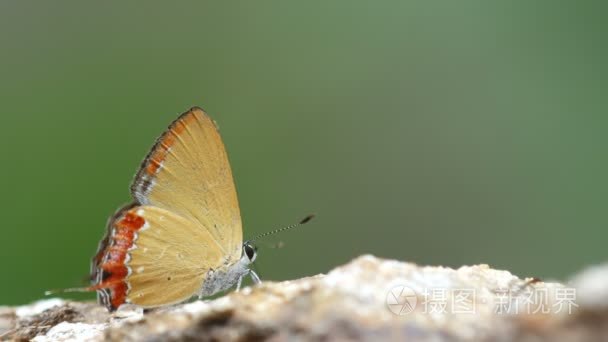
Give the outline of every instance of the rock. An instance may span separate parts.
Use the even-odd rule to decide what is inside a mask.
[[[209,301],[198,301],[144,312],[136,307],[123,307],[113,314],[93,303],[82,303],[51,299],[16,308],[0,307],[0,336],[5,339],[44,341],[122,340],[131,341],[179,341],[183,340],[228,341],[268,340],[274,341],[344,340],[489,341],[540,341],[605,340],[608,333],[608,266],[597,266],[574,277],[569,286],[533,278],[521,279],[506,271],[495,270],[486,265],[464,266],[456,270],[442,267],[420,266],[410,263],[381,259],[371,256],[362,256],[323,275],[276,283],[268,282]]]

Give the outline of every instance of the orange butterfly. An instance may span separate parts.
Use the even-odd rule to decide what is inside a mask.
[[[196,295],[200,297],[212,295],[240,283],[244,276],[250,275],[255,283],[260,282],[259,277],[248,267],[256,258],[255,248],[247,243],[243,244],[240,212],[231,170],[225,149],[215,123],[202,109],[195,107],[180,116],[158,140],[142,164],[130,191],[135,201],[118,211],[109,221],[107,234],[100,244],[91,266],[93,285],[85,290],[97,290],[98,300],[110,310],[114,310],[124,303],[130,303],[145,307],[154,307],[182,302]]]
[[[109,221],[106,233],[91,264],[93,286],[46,292],[98,291],[98,301],[112,311],[127,303],[147,308],[175,304],[185,301],[196,295],[200,298],[228,289],[236,284],[238,290],[244,277],[249,275],[254,283],[260,283],[260,278],[248,267],[256,260],[256,249],[252,243],[256,239],[306,223],[314,216],[308,216],[297,224],[262,234],[243,243],[240,212],[231,170],[225,149],[215,123],[201,108],[194,107],[175,120],[158,140],[142,164],[131,187],[134,202],[120,209]]]

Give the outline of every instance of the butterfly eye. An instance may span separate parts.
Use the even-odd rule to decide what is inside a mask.
[[[248,258],[250,262],[254,262],[255,259],[257,255],[255,248],[251,245],[247,243],[243,245],[243,247],[244,251]]]

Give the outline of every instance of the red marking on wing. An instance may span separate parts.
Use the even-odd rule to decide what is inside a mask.
[[[104,296],[100,296],[102,304],[106,305],[110,311],[114,310],[124,303],[126,299],[128,287],[126,280],[128,273],[128,269],[125,263],[129,248],[133,246],[136,231],[140,229],[145,223],[144,218],[137,215],[135,209],[131,208],[118,214],[116,218],[111,222],[109,231],[104,243],[100,246],[100,250],[93,260],[93,268],[94,284],[87,290],[96,291],[109,291],[109,301],[104,299]],[[101,277],[97,276],[101,273]]]
[[[98,292],[99,301],[111,310],[115,309],[125,302],[128,290],[126,278],[129,272],[125,262],[129,250],[133,245],[136,231],[140,229],[145,223],[144,219],[136,214],[137,207],[141,203],[135,202],[118,211],[110,221],[106,235],[99,245],[98,250],[92,261],[92,273],[91,278],[93,285],[86,289]],[[130,191],[136,198],[145,197],[156,176],[161,170],[171,148],[181,140],[180,135],[184,134],[191,126],[196,124],[203,112],[200,108],[194,107],[174,121],[157,141],[152,150],[145,158]]]
[[[148,158],[146,169],[146,173],[150,176],[154,176],[159,170],[167,155],[168,151],[176,142],[176,137],[182,134],[187,128],[187,126],[197,120],[195,113],[191,110],[188,114],[181,117],[171,125],[159,140],[155,148]]]
[[[145,219],[137,215],[132,211],[129,211],[125,216],[125,217],[116,224],[118,228],[127,229],[137,230],[141,228],[145,223]]]

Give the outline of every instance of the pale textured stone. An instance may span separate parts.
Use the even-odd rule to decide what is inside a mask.
[[[378,258],[365,255],[326,274],[278,283],[266,282],[254,288],[249,287],[214,300],[193,302],[146,312],[134,307],[124,307],[111,315],[96,304],[70,302],[52,299],[16,308],[0,308],[0,337],[16,339],[32,339],[36,341],[121,340],[177,341],[188,340],[244,341],[248,340],[297,341],[321,340],[420,341],[552,341],[605,340],[608,335],[608,266],[596,266],[574,277],[569,286],[532,279],[521,279],[506,271],[494,270],[487,265],[465,266],[456,269],[427,266]],[[535,310],[541,305],[532,305],[530,300],[544,298],[543,307],[547,312]],[[575,300],[568,308],[562,299],[575,295]]]

